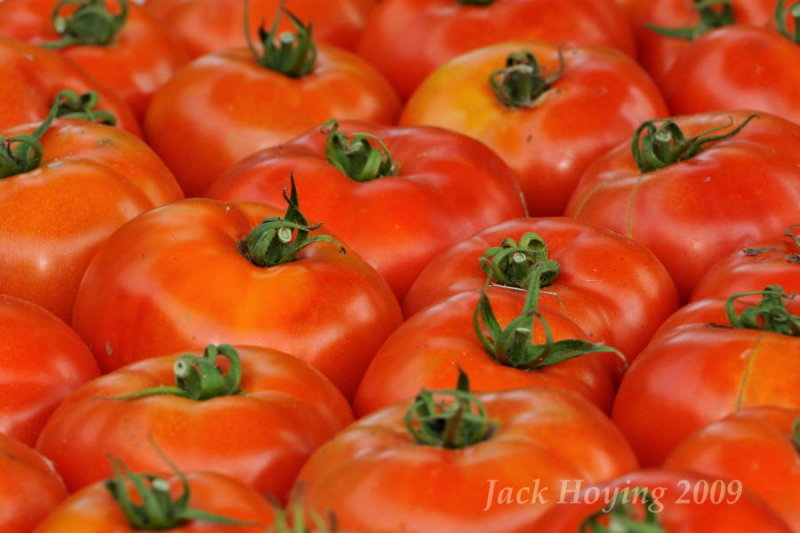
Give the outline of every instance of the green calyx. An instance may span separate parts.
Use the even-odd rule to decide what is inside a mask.
[[[41,44],[46,48],[57,49],[75,45],[102,46],[111,44],[123,27],[129,10],[126,0],[118,0],[120,7],[120,12],[116,14],[110,13],[104,0],[62,0],[54,6],[52,17],[53,25],[56,32],[62,38],[58,41]],[[76,6],[75,10],[68,16],[61,15],[63,7]]]
[[[339,124],[334,118],[322,125],[321,132],[327,135],[325,147],[325,154],[329,163],[357,182],[364,182],[379,178],[395,175],[397,168],[396,163],[392,160],[390,152],[382,140],[375,136],[367,133],[358,133],[347,135],[338,130]],[[374,141],[378,146],[373,145],[370,140]]]
[[[338,244],[330,235],[321,235],[309,236],[309,233],[319,228],[321,224],[310,226],[299,208],[299,201],[293,175],[291,180],[291,191],[288,197],[284,189],[283,196],[288,205],[287,211],[283,217],[268,217],[248,234],[240,244],[241,253],[253,264],[260,267],[268,267],[288,263],[294,261],[301,250],[312,243],[319,242],[328,242]],[[341,253],[345,253],[345,248],[340,245]]]
[[[794,297],[790,297],[779,285],[770,285],[762,291],[754,291],[735,294],[728,298],[726,304],[726,311],[729,322],[735,328],[752,329],[772,332],[795,337],[800,337],[800,316],[794,315],[786,308],[784,301]],[[742,312],[737,314],[734,308],[734,304],[737,299],[754,295],[761,295],[763,300],[746,308]]]
[[[788,8],[786,5],[786,0],[779,0],[776,5],[775,14],[775,21],[779,33],[795,43],[800,43],[800,3],[795,0],[791,0]],[[790,17],[794,23],[794,30],[790,31],[787,21]]]
[[[578,533],[667,533],[660,523],[658,513],[661,505],[650,493],[646,488],[636,487],[621,492],[615,497],[610,506],[595,513],[586,518],[579,526]]]
[[[547,248],[544,241],[538,234],[531,232],[526,232],[521,238],[518,244],[513,238],[507,238],[502,241],[501,245],[489,248],[479,260],[481,268],[489,277],[489,281],[505,286],[525,289],[531,278],[533,268],[540,268],[541,272],[539,276],[540,288],[550,285],[558,275],[560,270],[560,265],[557,261],[548,258]]]
[[[70,90],[61,90],[56,97],[60,104],[56,116],[62,118],[74,118],[86,120],[100,124],[116,126],[116,118],[110,112],[96,108],[99,103],[99,97],[96,91],[91,91],[80,94]]]
[[[784,235],[790,238],[793,242],[795,247],[800,249],[800,233],[795,233],[800,226],[800,224],[795,224],[788,227]],[[792,254],[786,257],[787,262],[794,263],[800,263],[800,253],[795,253],[797,254]]]
[[[467,375],[460,369],[456,389],[430,390],[421,390],[406,413],[405,422],[407,429],[418,444],[453,449],[461,449],[489,439],[496,428],[496,424],[490,422],[482,401],[471,392]]]
[[[201,401],[219,397],[236,395],[241,393],[240,384],[242,375],[240,358],[236,349],[227,344],[217,345],[210,344],[205,348],[203,357],[198,357],[191,354],[181,355],[174,364],[175,386],[163,386],[155,387],[127,395],[111,398],[115,400],[128,400],[157,395],[172,395],[194,400]],[[229,362],[227,372],[218,365],[218,360],[221,356]]]
[[[287,509],[283,509],[277,502],[273,502],[273,507],[275,514],[275,518],[273,523],[264,533],[335,533],[338,531],[335,514],[329,510],[328,515],[323,517],[319,513],[313,512],[307,513],[299,502],[296,502]]]
[[[648,23],[644,25],[651,30],[662,35],[683,40],[694,40],[703,34],[717,28],[734,25],[736,21],[731,0],[694,0],[694,7],[699,17],[699,21],[695,26],[679,28],[669,28]]]
[[[711,134],[730,127],[732,123],[707,130],[695,136],[687,138],[676,122],[671,119],[656,119],[647,121],[639,126],[633,136],[632,141],[632,151],[635,162],[642,173],[652,172],[678,162],[690,159],[698,154],[703,148],[708,143],[731,138],[741,131],[752,119],[757,118],[758,114],[751,114],[742,123],[727,133],[716,135]]]
[[[493,71],[489,76],[488,81],[501,105],[510,109],[529,108],[534,106],[539,98],[560,78],[564,69],[564,60],[560,47],[558,52],[559,64],[558,70],[546,77],[542,74],[538,62],[532,52],[525,50],[511,53],[507,58],[505,68]]]
[[[262,50],[258,50],[251,37],[248,24],[249,18],[249,2],[245,1],[245,21],[244,28],[247,45],[257,63],[266,68],[293,78],[299,78],[308,74],[313,70],[316,62],[317,50],[312,38],[312,24],[306,26],[293,14],[284,8],[283,2],[279,8],[269,32],[266,31],[263,25],[258,29],[258,39]],[[286,14],[296,31],[295,33],[285,32],[278,34],[278,26],[281,14]]]

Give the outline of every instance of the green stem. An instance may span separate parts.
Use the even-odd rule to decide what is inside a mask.
[[[321,235],[309,236],[310,232],[320,228],[321,224],[310,226],[299,208],[299,202],[293,174],[290,179],[291,183],[291,191],[289,196],[283,190],[283,195],[288,205],[287,211],[283,217],[271,217],[267,218],[240,242],[240,248],[244,256],[256,266],[265,267],[284,264],[295,260],[302,249],[315,242],[327,242],[338,244],[330,235]],[[345,253],[345,248],[339,244],[341,252]]]
[[[357,182],[364,182],[383,177],[395,175],[397,167],[388,149],[381,139],[376,136],[366,133],[358,133],[347,135],[338,130],[339,124],[335,119],[330,119],[322,125],[321,132],[327,135],[325,149],[326,157],[329,163]],[[374,141],[379,146],[373,146],[370,141]]]
[[[564,61],[562,51],[560,47],[558,51],[559,69],[545,78],[542,74],[539,64],[532,52],[525,50],[514,52],[508,55],[505,68],[493,71],[489,76],[488,80],[498,101],[505,107],[510,109],[527,108],[533,107],[537,101],[562,75],[564,68]]]
[[[62,0],[54,6],[52,14],[53,25],[56,33],[62,38],[58,41],[41,44],[46,48],[57,49],[75,45],[102,46],[111,44],[123,27],[128,13],[127,0],[118,0],[121,11],[117,14],[110,14],[104,0]],[[61,10],[67,6],[77,6],[70,16],[61,16]]]
[[[676,122],[671,119],[655,119],[647,121],[640,125],[632,137],[632,152],[635,161],[642,174],[660,169],[678,162],[690,159],[699,153],[704,146],[711,142],[727,139],[736,135],[753,119],[759,116],[752,113],[738,126],[727,133],[716,135],[711,134],[729,127],[732,123],[709,129],[695,136],[687,138]]]
[[[615,497],[609,508],[600,510],[586,518],[580,525],[578,531],[580,533],[667,533],[658,518],[658,511],[661,507],[661,503],[656,500],[646,488],[636,487],[632,489],[626,489]],[[639,503],[640,510],[634,504]]]
[[[197,357],[191,354],[183,354],[175,361],[174,368],[175,386],[158,386],[127,395],[110,398],[116,400],[127,400],[156,395],[173,395],[198,401],[202,401],[217,397],[237,395],[241,392],[240,386],[241,380],[241,363],[237,350],[228,344],[217,345],[210,344],[205,348],[203,357]],[[225,373],[217,364],[218,357],[228,359],[229,367]]]
[[[694,0],[694,7],[697,12],[700,19],[695,26],[679,28],[669,28],[648,23],[644,25],[651,30],[662,35],[683,40],[693,40],[705,33],[714,29],[736,24],[733,7],[730,0]]]
[[[560,270],[560,265],[557,261],[548,258],[546,243],[538,234],[531,232],[526,232],[521,238],[518,244],[513,238],[507,238],[502,241],[501,245],[489,248],[479,260],[480,266],[489,277],[490,281],[506,286],[518,288],[527,288],[534,268],[543,268],[539,278],[541,288],[550,285],[558,275]]]
[[[250,35],[249,24],[249,0],[245,0],[245,8],[244,27],[246,42],[256,62],[265,68],[272,70],[293,78],[298,78],[309,74],[315,66],[317,54],[316,46],[312,38],[312,25],[305,25],[293,14],[285,9],[283,0],[281,2],[269,32],[266,31],[263,25],[259,27],[258,34],[261,51],[258,50]],[[297,33],[284,32],[278,35],[278,25],[282,14],[286,14]]]
[[[785,307],[784,300],[791,299],[779,285],[770,285],[762,291],[752,291],[735,294],[728,298],[726,304],[726,313],[731,325],[736,328],[752,329],[772,332],[795,337],[800,336],[800,316],[794,315]],[[757,304],[750,305],[739,314],[734,311],[734,302],[740,298],[754,295],[762,295],[762,300]]]
[[[406,413],[405,421],[407,429],[418,444],[453,449],[461,449],[478,443],[488,439],[496,428],[495,424],[490,422],[484,406],[480,399],[471,393],[467,375],[460,369],[456,389],[434,390],[421,390]],[[442,398],[439,402],[436,398]]]
[[[785,7],[786,0],[779,0],[776,5],[775,14],[776,25],[779,33],[795,43],[800,43],[800,4],[796,0],[792,0],[789,7]],[[787,21],[790,16],[794,23],[794,30],[790,32]]]
[[[313,511],[307,512],[301,503],[297,502],[293,503],[288,509],[283,509],[277,501],[273,501],[273,506],[275,517],[273,524],[263,533],[336,533],[338,530],[336,516],[332,511],[328,511],[327,515],[323,516],[318,513]]]
[[[62,118],[75,118],[112,126],[116,125],[116,119],[113,114],[105,110],[95,109],[99,103],[99,96],[95,90],[80,94],[70,90],[61,90],[55,98],[61,102],[56,116]]]

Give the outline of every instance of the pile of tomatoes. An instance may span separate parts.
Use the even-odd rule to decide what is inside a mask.
[[[287,532],[800,532],[800,195],[800,2],[794,0],[148,0],[0,0],[0,486],[0,531],[11,533],[144,531]]]

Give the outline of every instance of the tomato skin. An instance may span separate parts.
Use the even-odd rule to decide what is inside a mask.
[[[285,351],[306,361],[329,377],[348,397],[352,395],[371,357],[386,337],[402,320],[399,305],[383,279],[351,250],[343,255],[335,244],[316,243],[304,249],[295,262],[263,268],[248,261],[239,251],[239,242],[266,217],[283,215],[283,211],[257,204],[229,204],[205,199],[187,199],[142,215],[121,228],[98,251],[84,277],[75,306],[73,326],[85,340],[105,372],[145,358],[168,354],[217,342],[268,346]]]
[[[555,501],[549,497],[563,479],[606,480],[636,468],[636,462],[618,431],[596,407],[577,395],[548,387],[531,387],[480,395],[490,418],[498,423],[498,428],[489,439],[466,448],[453,450],[416,444],[404,426],[406,403],[383,409],[357,421],[316,451],[304,466],[295,485],[293,496],[301,493],[303,505],[314,509],[331,509],[341,529],[449,533],[531,531],[530,526],[543,511]],[[551,487],[545,492],[544,502],[487,506],[491,480],[496,480],[496,487],[529,488],[539,479],[541,488]]]
[[[524,208],[514,174],[498,156],[485,146],[471,138],[438,127],[390,127],[354,121],[340,121],[340,131],[350,133],[363,132],[375,135],[383,141],[398,166],[397,174],[360,183],[351,179],[328,162],[325,155],[326,136],[317,126],[292,141],[256,153],[239,163],[217,181],[207,192],[207,196],[222,200],[248,200],[274,205],[282,205],[282,192],[292,173],[302,196],[303,209],[310,220],[321,222],[362,256],[388,281],[398,298],[402,298],[422,268],[440,251],[479,230],[507,219],[523,215]]]
[[[637,487],[646,488],[652,496],[658,496],[651,508],[658,513],[659,523],[666,533],[747,533],[752,531],[782,533],[788,533],[792,530],[770,509],[760,500],[747,491],[737,495],[736,486],[729,486],[729,481],[698,475],[690,471],[664,468],[635,471],[613,480],[585,488],[583,493],[569,494],[564,503],[552,509],[535,524],[535,530],[551,533],[573,533],[579,530],[582,521],[611,504],[615,493],[629,494],[633,498],[633,489]],[[703,491],[716,486],[733,491],[725,494],[722,503],[715,504],[710,497],[703,498]],[[643,512],[640,498],[635,500],[634,508]],[[599,488],[600,498],[599,503],[593,503],[594,497]],[[700,496],[695,498],[694,491]]]
[[[33,447],[41,428],[60,402],[73,390],[84,383],[100,375],[99,369],[93,356],[81,339],[69,326],[48,311],[32,303],[7,295],[0,295],[0,367],[2,371],[0,382],[0,403],[3,407],[0,416],[0,432]]]
[[[367,120],[385,124],[393,124],[400,110],[400,103],[393,89],[377,70],[355,54],[319,43],[316,65],[310,74],[299,78],[292,78],[260,66],[246,48],[229,49],[204,56],[185,67],[155,93],[145,118],[144,127],[149,142],[175,174],[187,196],[199,196],[224,172],[243,158],[259,150],[285,142],[331,118]]]
[[[188,507],[253,524],[231,525],[213,524],[204,520],[190,520],[187,524],[168,530],[177,533],[197,533],[213,531],[217,533],[262,533],[266,525],[274,522],[274,512],[271,506],[261,494],[237,480],[211,472],[187,472],[186,477],[190,486],[190,502]],[[102,482],[98,482],[73,494],[66,500],[35,529],[33,533],[134,533],[138,531],[128,524],[127,519]],[[173,476],[167,478],[175,497],[182,492],[180,481]]]
[[[460,54],[494,43],[511,40],[532,40],[554,42],[571,41],[580,44],[597,44],[617,48],[629,55],[634,56],[634,42],[628,23],[619,7],[611,0],[509,0],[497,1],[484,6],[463,5],[453,0],[384,0],[371,14],[359,41],[358,52],[382,71],[405,101],[424,79],[439,66]]]
[[[172,31],[181,41],[194,58],[219,50],[244,46],[245,42],[242,26],[244,18],[244,4],[237,1],[179,0],[151,0],[145,3],[145,8]],[[316,40],[353,51],[369,13],[379,0],[291,0],[285,7],[300,19],[313,24],[313,33]],[[280,5],[279,0],[256,0],[249,3],[249,25],[255,39],[257,28],[264,25],[269,29]],[[286,17],[282,17],[278,27],[280,32],[292,30]]]
[[[459,293],[478,290],[485,284],[486,275],[477,261],[489,247],[499,246],[505,238],[520,239],[525,232],[534,232],[542,237],[547,247],[549,257],[561,265],[560,274],[540,294],[541,304],[561,311],[583,329],[592,342],[604,342],[619,349],[630,361],[643,349],[658,326],[678,308],[678,299],[674,284],[662,264],[648,249],[629,239],[588,222],[560,217],[512,219],[488,228],[457,244],[434,258],[419,275],[402,303],[405,315],[410,316],[424,308]],[[614,366],[619,359],[613,358]]]
[[[47,309],[69,323],[80,279],[97,247],[125,222],[145,211],[181,198],[181,192],[171,173],[142,140],[117,128],[75,119],[58,119],[42,137],[43,159],[38,169],[0,180],[0,206],[4,212],[3,230],[0,234],[0,249],[7,251],[0,256],[0,292],[28,300]],[[1,132],[7,137],[33,131],[34,125]]]
[[[578,46],[532,41],[511,41],[488,46],[462,55],[437,68],[417,89],[409,99],[399,119],[401,125],[427,124],[448,128],[481,140],[497,152],[518,174],[530,214],[537,216],[561,215],[581,174],[591,162],[630,137],[642,121],[669,115],[661,93],[643,69],[630,57],[614,49],[598,46]],[[504,68],[508,54],[530,49],[540,66],[544,78],[559,71],[559,53],[563,53],[564,69],[561,75],[532,107],[511,109],[500,103],[488,81],[493,71]]]
[[[766,405],[794,408],[800,406],[799,384],[797,366],[800,359],[800,339],[767,331],[718,327],[730,324],[725,313],[725,298],[711,298],[689,304],[670,317],[655,334],[652,341],[626,372],[616,396],[612,418],[625,434],[644,466],[656,466],[661,464],[672,449],[694,432],[737,411],[753,406]],[[789,300],[786,307],[796,315],[800,309],[800,302]],[[737,300],[735,307],[740,312],[746,300]]]
[[[625,143],[595,161],[583,175],[564,214],[595,223],[628,236],[650,248],[664,264],[675,281],[682,299],[686,302],[697,282],[713,263],[742,245],[779,233],[795,221],[800,200],[800,126],[767,113],[758,113],[736,136],[708,144],[694,157],[648,173],[641,173],[633,159],[630,143]],[[682,116],[674,119],[688,138],[711,128],[741,124],[751,113],[741,110]]]
[[[128,400],[115,398],[158,386],[175,386],[173,365],[179,354],[143,360],[89,382],[65,399],[46,424],[37,442],[37,449],[51,459],[71,492],[113,475],[107,456],[121,458],[133,471],[164,471],[163,460],[150,442],[151,438],[182,471],[206,469],[229,475],[253,487],[263,494],[269,493],[283,500],[299,469],[311,452],[352,421],[351,408],[334,385],[307,364],[290,355],[274,350],[251,346],[237,346],[242,364],[241,394],[196,401],[176,396],[160,395]],[[202,356],[202,350],[190,352]]]
[[[0,529],[5,532],[14,533],[28,533],[68,495],[60,477],[43,456],[27,445],[3,433],[0,433],[0,502]]]
[[[704,428],[687,438],[669,454],[664,463],[665,467],[696,471],[709,476],[738,480],[749,490],[758,495],[782,516],[795,532],[800,529],[800,494],[796,489],[800,474],[796,444],[792,440],[792,426],[800,416],[800,410],[768,406],[759,406],[742,410]]]
[[[117,127],[140,137],[142,132],[137,120],[130,108],[116,93],[90,76],[70,61],[57,53],[16,39],[0,38],[0,69],[3,73],[3,82],[0,86],[0,130],[6,129],[44,120],[48,114],[57,93],[64,88],[80,93],[95,91],[99,94],[99,108],[112,113],[117,120]]]

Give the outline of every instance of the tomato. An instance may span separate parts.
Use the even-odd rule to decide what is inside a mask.
[[[150,98],[155,89],[172,76],[176,70],[188,61],[188,56],[177,41],[136,3],[129,0],[116,0],[119,5],[112,7],[106,6],[105,0],[85,0],[66,6],[60,5],[59,0],[4,0],[0,5],[0,36],[13,38],[54,49],[121,96],[138,118],[142,118]],[[56,30],[57,16],[64,26],[64,30]],[[97,16],[98,9],[105,16]],[[93,23],[86,22],[90,17]]]
[[[598,408],[573,393],[548,387],[534,387],[470,396],[462,384],[457,392],[423,391],[411,407],[406,402],[379,411],[355,422],[319,449],[310,458],[301,471],[292,494],[302,493],[302,504],[312,509],[327,509],[334,513],[341,529],[449,533],[533,531],[532,524],[555,501],[553,497],[563,480],[580,480],[589,484],[619,476],[637,467],[626,441]]]
[[[3,230],[0,234],[0,247],[4,252],[0,257],[0,292],[31,301],[69,322],[78,286],[90,259],[98,247],[123,223],[145,211],[181,198],[181,192],[171,173],[142,140],[117,128],[77,119],[57,119],[42,133],[48,122],[38,127],[36,144],[41,151],[40,162],[21,134],[31,134],[36,124],[0,132],[10,143],[2,146],[9,149],[0,156],[4,160],[0,174],[0,207],[3,213]],[[16,156],[9,156],[8,150],[26,152],[26,158],[8,165]]]
[[[529,210],[532,215],[561,215],[581,174],[592,161],[630,137],[642,121],[669,114],[658,88],[633,59],[614,49],[598,46],[580,46],[529,41],[512,41],[488,46],[462,55],[437,68],[417,89],[407,102],[399,121],[401,125],[427,124],[448,128],[481,140],[497,152],[518,174]]]
[[[596,44],[617,48],[630,55],[634,56],[634,40],[626,17],[613,0],[471,0],[384,0],[371,14],[361,36],[358,52],[383,72],[403,99],[407,99],[425,78],[439,66],[463,53],[495,43],[513,40],[529,40],[555,42],[571,41],[581,45]]]
[[[210,470],[232,476],[262,492],[283,500],[298,471],[311,452],[352,421],[352,413],[346,401],[332,383],[308,365],[293,356],[274,350],[252,346],[210,346],[204,350],[143,360],[89,382],[65,399],[47,422],[36,444],[38,450],[52,461],[71,492],[108,477],[114,472],[106,457],[118,457],[134,470],[149,471],[164,470],[158,447],[183,471]],[[227,369],[222,377],[215,364]]]
[[[686,470],[652,469],[633,472],[607,482],[590,486],[573,484],[564,486],[562,503],[549,511],[535,526],[535,531],[545,531],[549,533],[566,533],[598,531],[648,531],[668,533],[740,533],[761,532],[788,533],[792,531],[774,512],[755,496],[744,489],[740,481],[701,476]]]
[[[96,92],[99,99],[99,108],[109,112],[116,120],[116,125],[120,128],[141,137],[141,129],[133,113],[118,95],[86,73],[69,60],[52,51],[14,39],[0,38],[0,69],[3,73],[3,82],[0,86],[0,131],[24,124],[42,121],[46,118],[56,96],[61,90],[66,89],[79,93]]]
[[[40,430],[52,412],[71,391],[100,374],[96,361],[79,336],[66,324],[48,311],[32,303],[6,295],[0,295],[0,403],[3,407],[0,411],[0,432],[32,446],[35,442]]]
[[[265,218],[280,215],[280,210],[257,204],[230,204],[204,199],[187,199],[144,214],[122,227],[98,250],[82,282],[75,306],[74,328],[84,338],[105,372],[144,358],[163,355],[216,342],[265,346],[285,351],[308,362],[328,376],[350,398],[376,349],[402,321],[399,305],[385,281],[350,249],[344,255],[338,245],[295,235],[291,243],[274,240],[267,253],[257,250],[267,242],[272,226],[260,224]],[[294,252],[294,256],[267,266],[272,253]],[[280,219],[284,226],[297,222]]]
[[[524,211],[514,174],[498,156],[482,144],[468,137],[439,128],[425,127],[384,127],[376,124],[344,121],[328,127],[312,129],[292,141],[255,153],[232,168],[209,189],[207,196],[222,200],[247,200],[279,205],[282,192],[292,174],[303,194],[303,206],[310,219],[322,222],[374,267],[388,282],[398,297],[402,298],[419,272],[440,251],[479,230],[507,219],[523,215]],[[383,161],[378,167],[371,164],[372,159]]]
[[[0,502],[0,527],[4,532],[15,533],[28,533],[68,495],[59,476],[46,459],[30,447],[7,435],[0,433]]]
[[[796,423],[800,418],[800,410],[768,406],[760,406],[741,410],[700,430],[686,439],[671,452],[664,462],[665,467],[692,470],[710,476],[735,480],[758,495],[782,516],[785,521],[796,531],[800,528],[800,493],[796,489],[800,474],[798,463],[798,448],[800,444]]]
[[[149,142],[173,171],[187,196],[198,196],[205,192],[215,179],[241,159],[259,150],[285,142],[331,118],[367,120],[385,124],[393,123],[400,110],[399,98],[380,73],[363,59],[350,52],[327,45],[310,43],[310,29],[295,20],[298,29],[293,41],[284,39],[279,45],[271,33],[264,36],[262,52],[255,47],[229,49],[202,57],[181,70],[154,95],[145,119],[145,129]]]
[[[418,277],[402,303],[406,316],[410,316],[424,308],[459,293],[478,290],[485,284],[487,274],[481,266],[481,257],[493,247],[514,248],[510,243],[503,247],[505,239],[512,239],[520,245],[525,233],[532,232],[541,238],[528,240],[527,250],[517,250],[525,254],[536,253],[537,247],[543,245],[549,259],[560,264],[558,274],[543,287],[540,297],[542,305],[556,309],[578,325],[593,342],[604,342],[619,349],[631,360],[643,349],[656,329],[678,306],[677,292],[670,277],[658,259],[646,248],[631,240],[587,222],[559,217],[546,218],[521,218],[509,220],[486,229],[455,245],[432,260]],[[510,275],[520,265],[514,261],[506,261],[500,271],[489,269],[494,284],[518,286],[518,280]]]
[[[163,527],[146,527],[147,531],[162,529],[180,533],[197,533],[213,531],[217,533],[262,533],[266,525],[274,521],[274,511],[263,496],[240,481],[212,472],[201,471],[171,476],[127,473],[127,478],[120,478],[121,482],[111,485],[118,494],[127,494],[129,514],[136,517],[131,520],[108,486],[114,479],[98,482],[71,495],[35,529],[33,533],[134,533],[146,528],[133,526],[133,519],[152,524],[167,524]],[[142,503],[139,495],[147,490],[152,499],[148,504]],[[143,488],[138,490],[132,480],[134,475]],[[234,523],[221,523],[220,519],[225,519]],[[185,496],[188,500],[180,501]]]
[[[219,50],[243,46],[245,42],[242,29],[245,12],[245,3],[239,1],[201,0],[149,0],[144,4],[146,9],[183,42],[194,58]],[[314,34],[319,41],[350,50],[354,50],[369,13],[380,0],[291,0],[285,4],[299,18],[313,24]],[[264,20],[272,19],[281,4],[280,0],[250,0],[249,5],[249,24],[253,35]],[[280,23],[279,31],[291,30],[291,25],[285,20]]]
[[[741,246],[783,231],[796,220],[800,198],[800,126],[770,114],[730,111],[684,116],[643,124],[636,133],[633,151],[630,143],[623,144],[596,160],[582,176],[566,210],[565,215],[593,222],[628,236],[650,248],[662,261],[675,281],[682,299],[686,301],[700,278],[717,260]]]
[[[787,229],[782,239],[777,237],[753,243],[726,256],[714,264],[700,280],[692,294],[692,301],[713,297],[721,297],[740,292],[760,290],[769,285],[775,284],[780,285],[789,293],[800,293],[800,230],[800,226],[794,225]]]
[[[800,407],[797,366],[800,362],[800,319],[796,316],[800,308],[800,300],[787,299],[777,287],[764,290],[760,302],[755,294],[737,298],[731,310],[726,309],[726,299],[714,298],[695,302],[681,309],[664,323],[651,342],[633,363],[625,374],[616,397],[612,417],[625,434],[644,466],[659,466],[674,447],[694,432],[739,410],[758,405],[770,405],[794,408]]]
[[[676,58],[698,38],[705,33],[721,27],[737,25],[764,26],[773,18],[776,0],[721,0],[709,3],[698,0],[629,0],[628,11],[636,39],[639,62],[648,70],[659,85],[666,80]],[[718,72],[708,74],[708,79],[717,79]],[[663,32],[655,31],[654,27],[663,28]]]

